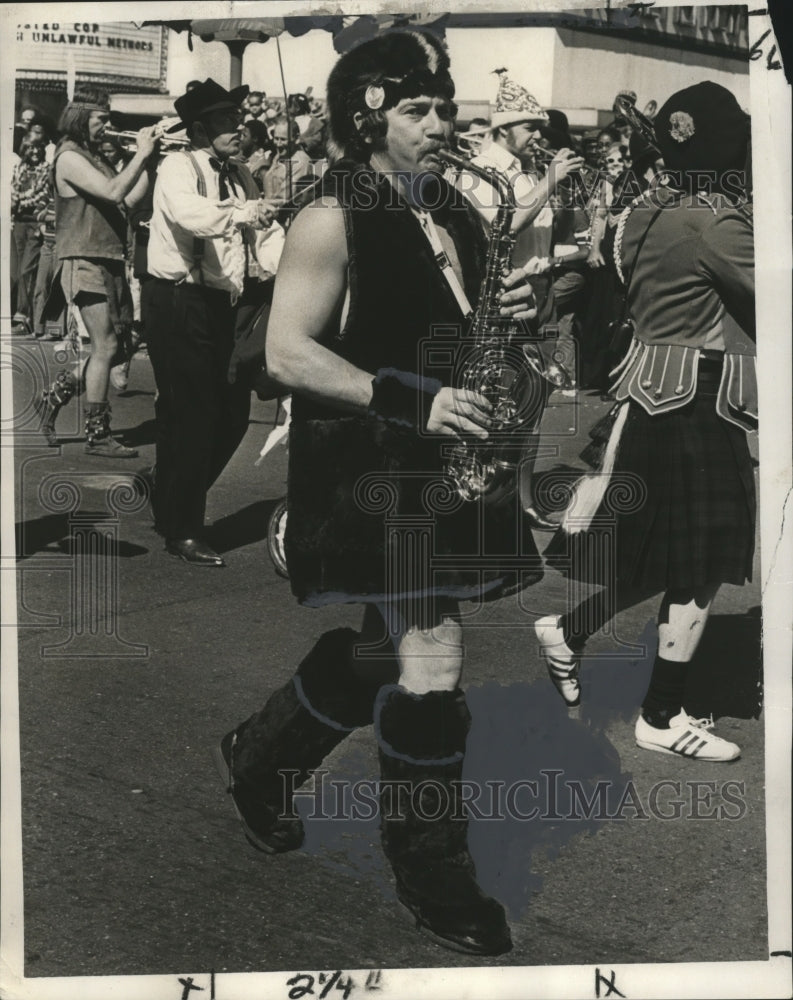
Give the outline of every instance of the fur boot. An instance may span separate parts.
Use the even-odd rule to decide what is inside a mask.
[[[374,714],[381,768],[381,829],[383,848],[395,874],[398,898],[415,917],[417,927],[438,943],[454,950],[475,954],[496,955],[507,952],[513,947],[503,908],[496,900],[485,895],[476,882],[475,866],[467,847],[467,822],[461,800],[460,784],[470,716],[462,690],[434,691],[418,696],[394,685],[381,689]]]
[[[272,695],[263,708],[223,738],[216,752],[216,759],[250,844],[265,852],[278,853],[299,848],[305,838],[302,822],[294,809],[291,792],[303,784],[329,753],[355,729],[372,723],[374,701],[381,681],[364,681],[354,673],[351,666],[354,647],[361,635],[351,629],[338,629],[322,635],[289,682]]]

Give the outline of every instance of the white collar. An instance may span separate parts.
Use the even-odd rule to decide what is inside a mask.
[[[502,171],[513,170],[521,170],[521,165],[519,160],[504,147],[493,140],[484,150],[475,157],[475,161],[484,160],[495,166]]]

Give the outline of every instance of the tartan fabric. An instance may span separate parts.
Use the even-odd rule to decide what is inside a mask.
[[[546,561],[574,579],[658,591],[691,588],[714,582],[741,585],[752,576],[755,527],[755,493],[753,472],[745,432],[718,417],[715,409],[718,382],[702,379],[695,399],[686,407],[653,417],[632,401],[615,462],[612,484],[588,531],[572,536],[558,531],[545,552]],[[631,477],[638,477],[645,489],[627,489],[637,502],[621,503],[608,493],[631,481]]]

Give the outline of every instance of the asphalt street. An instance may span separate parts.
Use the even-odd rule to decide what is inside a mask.
[[[742,746],[742,758],[728,765],[700,763],[639,750],[632,729],[653,658],[655,600],[634,607],[590,643],[582,669],[583,705],[570,715],[547,679],[530,627],[536,616],[563,609],[568,585],[555,570],[522,596],[473,609],[467,626],[465,684],[473,717],[465,774],[474,781],[498,780],[513,796],[499,821],[483,800],[469,835],[482,886],[507,906],[515,950],[499,959],[482,959],[447,951],[420,936],[396,901],[392,877],[381,852],[376,818],[352,818],[338,801],[339,790],[377,775],[372,728],[356,732],[328,758],[326,782],[299,800],[309,833],[303,850],[267,858],[247,845],[211,759],[215,742],[284,683],[320,633],[338,625],[359,625],[358,608],[301,609],[267,557],[267,517],[285,490],[287,450],[279,445],[258,467],[255,460],[274,422],[275,404],[255,401],[247,438],[209,497],[209,539],[228,561],[225,570],[195,569],[165,553],[133,475],[154,461],[153,375],[145,353],[134,358],[127,392],[112,394],[113,426],[141,457],[126,463],[86,456],[75,403],[59,416],[60,449],[47,448],[36,434],[32,398],[54,368],[53,345],[15,339],[10,347],[14,368],[19,669],[26,971],[27,976],[126,975],[184,970],[247,971],[750,961],[767,959],[764,746],[761,694],[759,573],[743,588],[725,586],[716,599],[704,642],[708,665],[691,701],[717,718],[717,732]],[[554,394],[546,411],[540,468],[584,468],[578,457],[590,427],[608,408],[595,393]],[[600,781],[606,797],[588,811],[575,805],[575,789],[592,797]],[[533,792],[517,782],[536,780]]]

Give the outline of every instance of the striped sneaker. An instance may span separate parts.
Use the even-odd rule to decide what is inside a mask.
[[[715,735],[709,731],[714,725],[712,717],[708,719],[693,719],[682,710],[679,714],[671,719],[669,729],[651,727],[640,714],[635,727],[635,737],[637,745],[644,749],[703,760],[724,762],[733,760],[739,757],[741,752],[738,746]]]
[[[574,707],[580,704],[579,658],[568,646],[564,640],[563,630],[558,616],[547,616],[536,621],[534,625],[540,649],[545,661],[549,676],[568,707]]]

